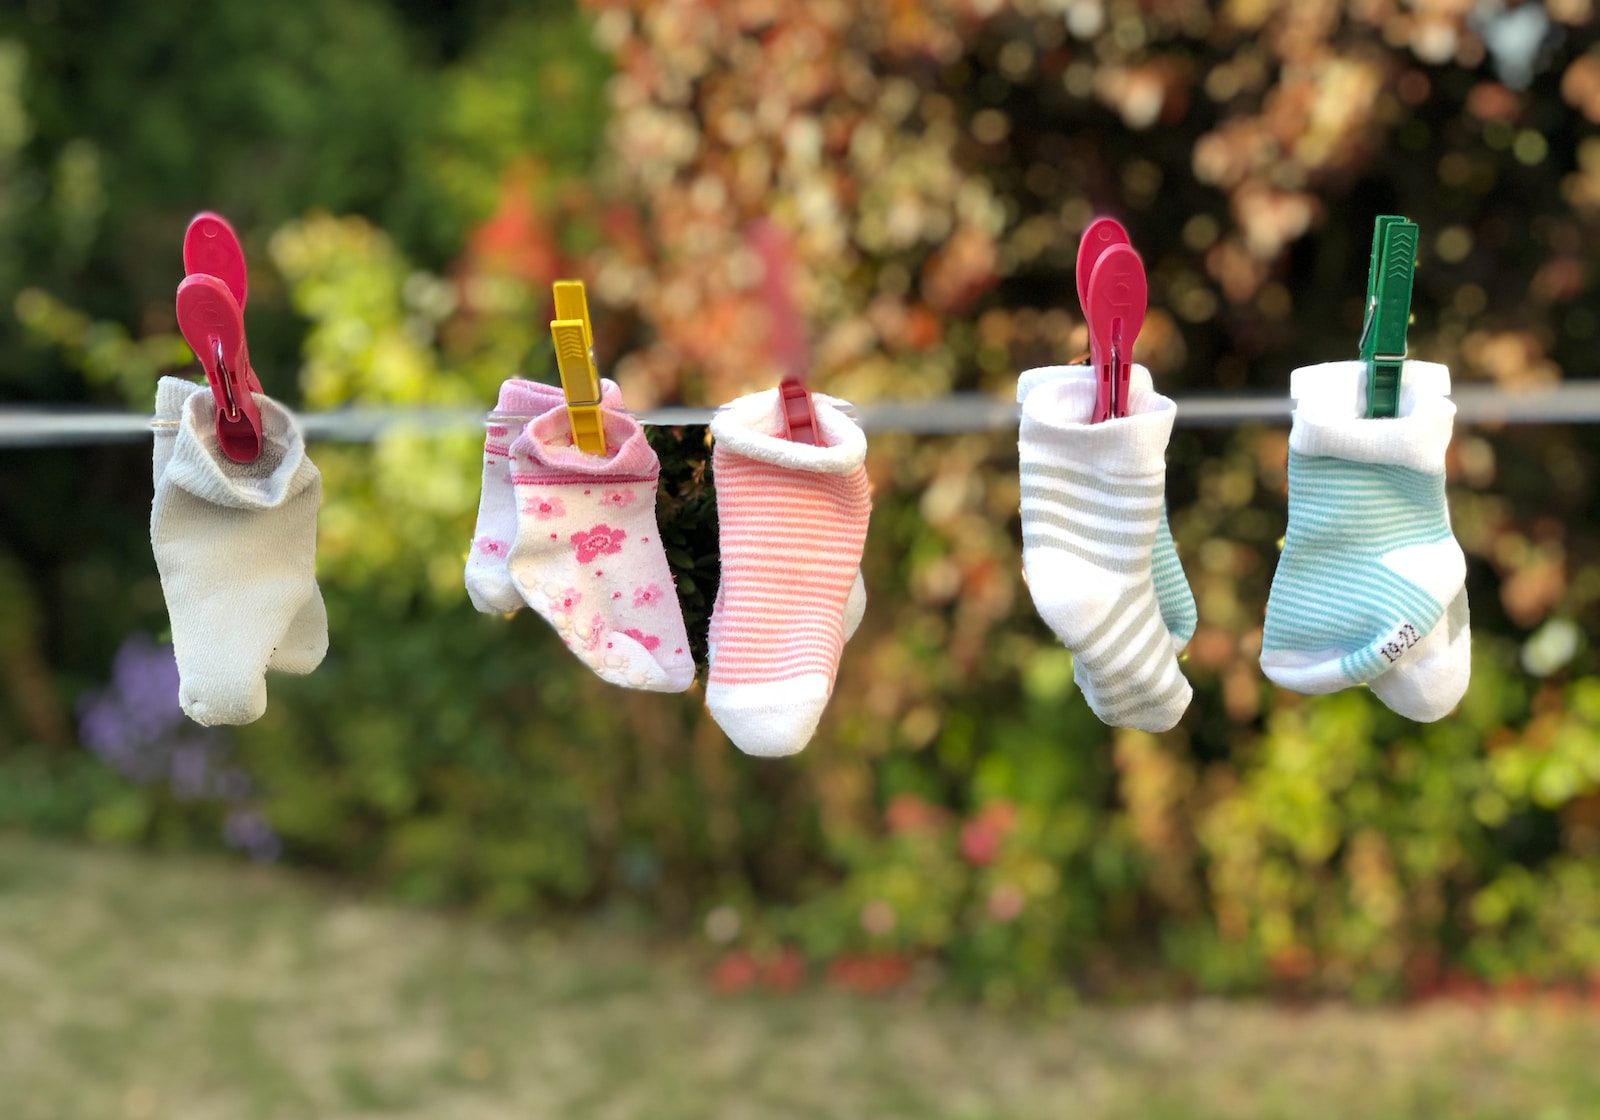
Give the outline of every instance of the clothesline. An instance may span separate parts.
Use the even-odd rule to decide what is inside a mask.
[[[1600,380],[1584,380],[1513,392],[1491,386],[1463,385],[1451,392],[1461,422],[1473,424],[1600,424]],[[136,413],[64,408],[0,407],[0,448],[92,445],[133,441],[150,435],[150,417]],[[978,393],[960,393],[929,401],[891,401],[857,406],[857,417],[866,431],[940,435],[1003,430],[1017,425],[1018,408],[1010,401]],[[429,407],[359,407],[298,415],[308,440],[349,443],[371,442],[388,429],[402,427],[427,434],[482,430],[485,414],[482,410]],[[1218,428],[1250,423],[1287,424],[1292,406],[1287,396],[1197,394],[1177,397],[1179,426]],[[634,413],[643,423],[661,426],[707,425],[716,411],[708,408],[664,407]]]

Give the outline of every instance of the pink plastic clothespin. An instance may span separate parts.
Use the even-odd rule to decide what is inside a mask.
[[[183,251],[186,277],[177,288],[176,315],[181,333],[202,364],[217,406],[216,432],[222,452],[233,462],[253,462],[260,456],[262,445],[261,419],[253,394],[262,390],[250,364],[242,311],[247,298],[247,270],[241,245],[229,224],[217,214],[203,212],[193,219],[186,232]]]
[[[1089,329],[1091,361],[1096,371],[1096,402],[1091,423],[1127,415],[1133,346],[1147,313],[1148,288],[1145,271],[1138,253],[1132,249],[1125,229],[1115,219],[1101,218],[1091,223],[1080,242],[1077,264],[1077,290]]]
[[[815,446],[821,443],[814,407],[804,379],[809,361],[803,324],[793,299],[788,266],[791,255],[789,243],[780,230],[768,220],[761,220],[752,228],[751,237],[763,265],[762,299],[768,310],[770,321],[770,347],[786,371],[778,389],[782,435],[791,441]]]

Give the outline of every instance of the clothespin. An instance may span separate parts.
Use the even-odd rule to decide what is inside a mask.
[[[815,446],[820,445],[821,439],[811,395],[805,383],[809,357],[803,323],[794,302],[789,269],[791,254],[789,242],[780,229],[769,220],[761,219],[751,228],[750,235],[763,266],[761,297],[770,317],[769,346],[785,370],[778,389],[781,435],[790,441]]]
[[[560,280],[553,284],[554,314],[551,330],[574,446],[584,453],[604,456],[607,448],[600,405],[602,397],[600,380],[593,356],[593,333],[583,281],[578,280]]]
[[[1112,218],[1100,218],[1090,224],[1080,243],[1076,272],[1078,293],[1088,327],[1090,343],[1090,359],[1096,374],[1096,400],[1091,423],[1127,415],[1133,346],[1146,315],[1148,294],[1146,274],[1140,256],[1132,249],[1125,229]]]
[[[250,365],[242,311],[247,297],[247,272],[242,248],[229,223],[216,214],[204,211],[192,220],[186,232],[183,253],[186,275],[176,291],[176,315],[181,333],[201,363],[216,404],[216,432],[220,448],[228,459],[242,463],[255,462],[262,450],[261,418],[253,395],[262,389]]]
[[[1359,352],[1368,369],[1367,410],[1368,418],[1394,418],[1398,411],[1402,367],[1407,355],[1407,339],[1420,227],[1402,216],[1387,215],[1376,218],[1369,269],[1367,299]]]

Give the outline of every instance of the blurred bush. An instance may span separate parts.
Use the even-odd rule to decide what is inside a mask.
[[[635,405],[715,402],[776,380],[749,225],[768,215],[793,232],[821,387],[862,401],[1008,391],[1018,368],[1067,360],[1085,347],[1071,280],[1077,234],[1096,211],[1122,215],[1151,270],[1153,312],[1139,346],[1163,388],[1284,390],[1293,365],[1354,354],[1372,215],[1404,211],[1424,226],[1412,353],[1511,390],[1582,370],[1594,344],[1600,220],[1600,53],[1590,0],[1516,6],[1265,0],[945,0],[931,4],[593,3],[587,11],[303,2],[262,13],[230,2],[197,27],[128,4],[83,21],[70,1],[0,16],[0,291],[18,318],[0,329],[0,395],[147,405],[154,375],[183,361],[168,310],[184,219],[203,204],[237,217],[252,259],[251,347],[268,388],[318,410],[350,404],[483,404],[512,370],[549,378],[547,284],[573,272],[591,281],[602,360]],[[1454,522],[1472,563],[1474,689],[1456,717],[1426,728],[1397,719],[1361,691],[1311,701],[1267,688],[1256,667],[1261,615],[1284,519],[1284,432],[1251,427],[1176,435],[1170,457],[1174,529],[1204,622],[1186,662],[1197,700],[1180,728],[1160,738],[1102,728],[1073,692],[1070,660],[1034,617],[1018,577],[1015,451],[1009,436],[874,437],[868,619],[849,647],[825,727],[804,755],[778,766],[739,757],[696,700],[612,691],[575,665],[537,619],[476,616],[459,585],[481,464],[476,438],[392,431],[371,447],[317,447],[327,489],[318,549],[334,649],[312,678],[272,680],[269,714],[212,749],[249,776],[222,807],[185,798],[170,779],[124,784],[71,745],[71,706],[103,681],[128,635],[161,633],[165,617],[143,529],[143,448],[5,453],[1,566],[0,821],[129,841],[193,844],[224,829],[235,847],[359,875],[408,899],[516,915],[576,906],[683,931],[792,973],[795,949],[866,990],[896,982],[922,960],[995,1002],[1059,992],[1062,977],[1087,990],[1426,991],[1461,980],[1573,980],[1600,964],[1600,682],[1591,642],[1600,613],[1595,429],[1459,430],[1450,463]],[[716,586],[715,523],[703,430],[656,431],[664,468],[660,521],[697,642]],[[186,95],[218,56],[252,76],[217,102]]]

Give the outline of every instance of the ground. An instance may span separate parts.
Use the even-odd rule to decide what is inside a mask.
[[[1600,1012],[1556,1001],[1363,1009],[1331,1004],[1308,1010],[1223,1002],[1075,1010],[1057,1018],[1003,1016],[926,998],[871,999],[811,988],[786,997],[715,995],[692,954],[666,952],[611,935],[528,933],[375,904],[294,875],[215,861],[106,852],[0,836],[0,1115],[7,1120],[335,1120],[352,1117],[662,1120],[840,1118],[1145,1120],[1423,1118],[1577,1119],[1600,1115]]]

